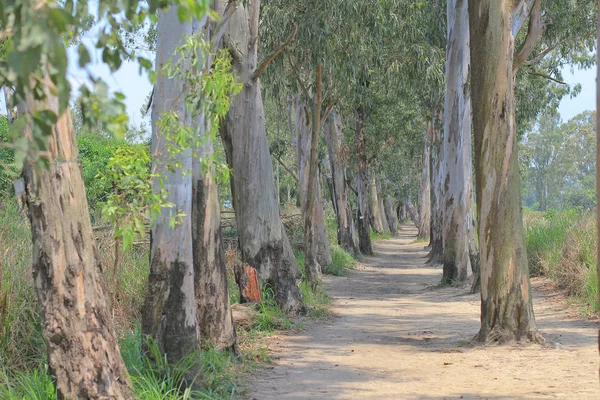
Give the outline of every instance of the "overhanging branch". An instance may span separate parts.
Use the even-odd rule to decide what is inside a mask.
[[[532,75],[542,77],[546,79],[550,80],[562,85],[568,85],[566,82],[562,81],[559,80],[548,75],[536,72],[532,72]]]
[[[262,62],[253,74],[251,78],[254,81],[259,78],[264,71],[271,62],[288,46],[292,43],[297,33],[298,27],[295,23],[293,26],[291,35],[287,41],[282,44],[269,56]]]
[[[533,51],[536,45],[546,29],[546,25],[542,21],[542,0],[536,0],[531,11],[530,16],[527,35],[521,47],[516,53],[513,64],[513,73],[515,73],[519,68],[529,57]]]

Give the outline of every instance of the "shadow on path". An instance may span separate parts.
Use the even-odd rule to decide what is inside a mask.
[[[399,237],[375,243],[376,256],[367,258],[349,277],[326,277],[328,291],[335,301],[332,318],[326,322],[313,324],[299,334],[279,338],[279,345],[273,343],[274,367],[261,372],[253,378],[250,399],[415,399],[482,398],[491,399],[526,398],[599,398],[597,375],[596,324],[571,318],[562,301],[548,292],[535,291],[535,309],[539,327],[549,340],[560,343],[550,349],[535,345],[494,347],[471,346],[470,341],[479,329],[479,295],[469,295],[467,287],[437,287],[441,277],[441,267],[426,265],[426,254],[423,243],[414,243],[417,230],[404,225]]]

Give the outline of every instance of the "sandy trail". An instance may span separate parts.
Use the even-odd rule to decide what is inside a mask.
[[[559,344],[548,349],[539,346],[471,347],[469,342],[479,329],[479,295],[469,295],[467,288],[435,288],[441,276],[441,268],[426,266],[423,244],[412,244],[416,231],[404,225],[400,237],[375,244],[376,256],[368,258],[348,277],[326,279],[327,289],[335,301],[333,312],[336,316],[325,322],[312,324],[299,334],[275,338],[272,343],[275,364],[252,378],[251,399],[446,399],[457,398],[494,399],[515,398],[534,399],[549,398],[600,399],[598,377],[597,324],[576,319],[559,296],[541,288],[543,282],[534,282],[535,309],[538,325],[547,339]]]

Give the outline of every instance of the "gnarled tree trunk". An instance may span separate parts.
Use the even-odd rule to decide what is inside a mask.
[[[232,170],[231,184],[238,236],[243,262],[257,269],[260,279],[272,287],[278,304],[286,313],[295,314],[302,309],[301,293],[296,283],[298,268],[288,239],[281,220],[266,132],[264,111],[259,78],[251,78],[257,66],[258,28],[260,1],[256,0],[246,5],[238,4],[238,9],[228,22],[223,38],[223,47],[229,49],[233,57],[233,65],[237,78],[245,83],[242,90],[231,102],[231,107],[222,125],[222,138],[226,152],[228,162]],[[216,0],[215,10],[222,16],[229,0]]]
[[[443,258],[443,250],[444,246],[443,235],[443,186],[444,170],[443,161],[442,133],[439,125],[438,114],[435,113],[432,123],[431,164],[431,170],[430,217],[430,244],[429,263],[440,263]]]
[[[351,254],[358,256],[360,251],[357,237],[355,229],[351,206],[349,199],[349,190],[346,180],[345,156],[341,145],[343,138],[341,115],[334,111],[326,122],[324,128],[329,157],[332,180],[331,178],[332,195],[338,226],[338,241],[339,245]]]
[[[365,143],[365,125],[366,114],[365,107],[362,103],[356,110],[356,129],[355,129],[357,149],[358,168],[357,179],[358,205],[357,229],[359,238],[359,245],[361,253],[368,255],[374,255],[370,238],[370,220],[368,202],[369,171],[368,166]]]
[[[331,256],[328,239],[325,227],[325,221],[321,191],[321,187],[320,178],[318,173],[313,176],[309,172],[311,167],[310,160],[312,145],[313,124],[310,114],[310,108],[300,101],[300,95],[296,95],[295,110],[295,122],[297,146],[298,179],[299,177],[298,190],[301,209],[303,214],[307,213],[309,181],[311,179],[316,179],[315,191],[312,195],[314,199],[312,222],[314,226],[314,240],[311,245],[314,247],[319,265],[323,267],[330,265],[332,261]]]
[[[397,236],[398,232],[398,227],[399,227],[397,215],[393,207],[393,201],[392,197],[388,193],[383,200],[384,204],[384,208],[389,227],[391,232],[392,236]]]
[[[419,191],[419,209],[418,232],[417,240],[428,241],[430,237],[430,213],[431,209],[430,205],[431,193],[431,173],[430,168],[431,148],[432,126],[432,122],[427,122],[427,127],[424,142],[424,147],[422,157],[422,170],[421,181]]]
[[[152,228],[152,235],[149,283],[142,315],[142,332],[152,337],[162,352],[166,354],[169,362],[175,363],[200,347],[200,334],[198,330],[194,284],[194,274],[191,219],[189,217],[192,213],[192,149],[185,149],[177,155],[170,155],[169,148],[177,145],[173,142],[169,143],[165,133],[160,131],[158,123],[165,111],[171,110],[177,113],[182,121],[188,120],[185,102],[179,100],[185,97],[184,82],[179,79],[169,77],[161,70],[173,55],[182,38],[192,34],[192,23],[179,23],[176,7],[172,7],[167,11],[158,11],[158,31],[156,57],[156,69],[157,73],[152,110],[152,139],[153,169],[164,181],[164,188],[168,194],[168,201],[175,205],[175,209],[165,209],[159,219]],[[177,225],[171,226],[171,215],[177,212],[187,215]],[[180,167],[171,172],[167,166],[179,161]],[[155,191],[161,190],[160,182],[157,177],[154,182]]]
[[[41,311],[42,329],[48,352],[48,361],[59,398],[72,399],[129,399],[134,396],[128,385],[127,372],[120,354],[108,302],[108,293],[91,224],[75,135],[70,114],[68,109],[53,126],[48,145],[49,165],[46,170],[36,170],[35,165],[26,164],[23,173],[26,190],[26,202],[32,232],[33,274],[35,290]],[[41,107],[29,93],[27,101],[19,105],[19,113],[37,112],[40,108],[49,109],[58,114],[58,100],[47,88],[45,105]],[[23,132],[24,136],[31,136],[32,128],[28,125]]]
[[[475,238],[472,172],[472,150],[471,129],[472,125],[471,96],[468,88],[470,55],[469,54],[468,0],[449,0],[447,4],[448,33],[446,71],[447,78],[444,113],[443,158],[444,183],[443,222],[444,245],[443,250],[443,279],[445,283],[464,281],[472,275],[474,270],[478,269],[478,251]]]
[[[513,21],[512,12],[524,4],[510,0],[469,0],[473,117],[475,137],[475,149],[477,193],[478,234],[481,259],[481,327],[477,339],[484,342],[505,342],[524,339],[541,341],[534,318],[522,219],[515,121],[515,106],[513,68],[515,37],[520,28],[512,30]]]

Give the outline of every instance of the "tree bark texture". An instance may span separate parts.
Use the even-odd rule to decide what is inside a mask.
[[[384,216],[384,212],[382,202],[378,193],[378,188],[375,181],[375,175],[371,169],[371,173],[369,185],[369,204],[371,220],[371,225],[376,232],[382,234],[389,234],[390,232],[387,222]]]
[[[222,239],[220,205],[217,183],[215,179],[214,154],[212,127],[203,114],[193,110],[198,115],[194,115],[194,126],[198,131],[200,138],[192,162],[192,228],[195,296],[197,303],[198,324],[202,340],[219,350],[229,350],[237,354],[238,350],[227,284],[227,272]],[[194,34],[200,33],[203,28],[206,41],[211,39],[211,26],[203,27],[197,21],[194,25]],[[212,63],[212,58],[210,57],[202,62],[209,67]]]
[[[357,257],[360,252],[358,240],[355,228],[351,205],[349,201],[349,189],[346,182],[345,153],[342,148],[343,136],[341,115],[334,111],[326,122],[324,128],[329,157],[332,180],[332,198],[336,215],[338,226],[337,232],[339,245],[351,254]]]
[[[312,195],[314,198],[313,214],[311,219],[314,226],[314,240],[311,244],[314,248],[318,263],[323,267],[330,265],[332,261],[331,256],[328,239],[325,227],[325,220],[322,197],[322,192],[320,178],[318,171],[315,175],[310,174],[311,167],[310,162],[312,147],[313,125],[311,115],[311,108],[305,105],[300,99],[299,93],[296,97],[295,108],[295,123],[297,144],[296,151],[298,167],[298,191],[301,208],[303,215],[307,212],[309,183],[310,179],[315,179],[315,191]]]
[[[513,68],[515,38],[511,30],[513,22],[512,12],[521,5],[511,0],[469,0],[473,113],[477,191],[477,215],[479,246],[481,258],[481,328],[477,337],[479,341],[500,343],[518,340],[542,341],[534,318],[522,219],[515,121],[515,106]]]
[[[443,236],[443,181],[445,175],[443,161],[444,153],[443,155],[442,132],[439,125],[438,115],[437,111],[434,115],[432,123],[432,135],[430,165],[431,181],[430,204],[430,245],[429,262],[437,264],[442,262],[444,245]]]
[[[228,49],[232,55],[235,74],[244,84],[242,91],[232,100],[230,109],[221,126],[221,134],[228,162],[232,169],[231,186],[240,248],[243,262],[257,269],[260,279],[273,289],[277,303],[287,314],[295,314],[302,310],[302,299],[296,280],[298,268],[289,241],[282,224],[266,134],[265,117],[260,86],[260,79],[251,79],[257,65],[258,28],[260,1],[252,1],[246,5],[238,4],[238,9],[230,19],[223,36],[223,47]],[[215,10],[222,15],[228,3],[228,0],[216,0]]]
[[[173,55],[174,49],[179,45],[182,38],[192,34],[192,23],[181,24],[177,15],[177,7],[172,7],[167,11],[159,11],[156,59],[156,69],[157,73],[152,110],[152,139],[153,169],[164,181],[164,188],[168,194],[168,201],[175,205],[175,209],[164,209],[161,216],[152,228],[149,283],[142,315],[142,333],[151,336],[172,365],[200,347],[200,334],[198,330],[194,284],[194,273],[191,218],[192,212],[192,150],[187,148],[177,155],[170,155],[169,147],[174,146],[160,129],[158,124],[164,112],[171,110],[177,113],[182,121],[189,122],[189,117],[185,108],[185,102],[178,100],[185,97],[184,82],[179,79],[169,77],[161,70]],[[171,215],[178,212],[187,215],[176,226],[170,227]],[[167,166],[175,161],[182,166],[171,172]],[[154,182],[156,192],[162,189],[157,177]]]
[[[383,201],[384,203],[384,207],[385,213],[392,236],[397,236],[398,230],[399,225],[397,215],[394,209],[393,205],[393,201],[392,197],[388,193],[385,197]]]
[[[469,45],[469,31],[468,0],[448,0],[447,7],[448,33],[446,71],[446,88],[444,112],[443,157],[443,169],[445,176],[443,180],[443,235],[444,239],[443,254],[443,279],[445,284],[468,279],[478,267],[478,252],[475,233],[472,170],[472,142],[471,138],[472,122],[471,99],[469,88],[469,66],[470,62]]]
[[[32,239],[33,282],[40,308],[42,330],[48,353],[48,362],[59,398],[70,399],[129,399],[134,396],[129,387],[128,374],[121,357],[108,302],[108,292],[91,224],[77,146],[70,113],[68,109],[58,120],[52,129],[48,146],[48,169],[36,170],[34,165],[26,163],[23,172],[26,194],[26,204],[31,225]],[[41,106],[29,93],[27,101],[19,105],[19,113],[35,112],[40,109],[49,109],[58,114],[58,100],[47,87],[45,104]],[[31,126],[26,126],[23,135],[31,137]]]
[[[432,122],[428,122],[424,142],[424,147],[422,155],[422,168],[421,181],[419,191],[419,206],[418,239],[424,241],[428,241],[430,237],[430,215],[431,208],[430,204],[431,194],[431,173],[430,168],[431,152]]]
[[[310,283],[314,289],[321,283],[321,265],[319,261],[318,241],[320,236],[318,214],[318,204],[320,200],[318,162],[318,137],[321,127],[321,105],[322,87],[321,64],[316,66],[315,89],[314,101],[311,112],[312,116],[310,135],[310,150],[308,154],[308,177],[304,208],[304,225],[305,229],[304,234],[305,258],[305,280]],[[302,138],[298,138],[299,143]]]
[[[358,207],[357,228],[359,240],[359,245],[361,253],[365,255],[374,255],[370,237],[370,219],[368,201],[369,196],[368,192],[369,180],[369,171],[366,152],[365,135],[365,128],[366,112],[365,107],[362,103],[356,110],[356,126],[355,131],[357,148],[358,168],[357,179]]]

